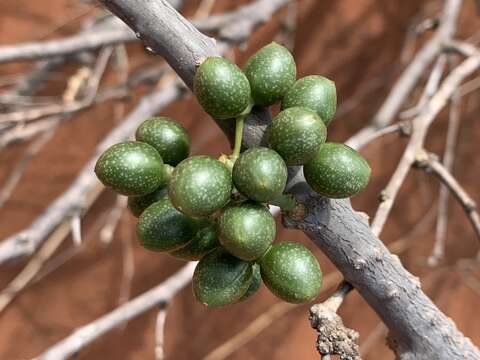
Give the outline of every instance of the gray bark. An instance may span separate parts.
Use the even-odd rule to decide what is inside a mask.
[[[306,219],[296,222],[286,219],[286,224],[303,230],[330,259],[379,315],[388,327],[390,344],[400,359],[480,359],[480,352],[431,301],[422,291],[419,281],[404,268],[398,258],[390,253],[379,239],[371,232],[365,219],[353,210],[348,200],[330,200],[312,193],[304,182],[303,173],[294,167],[289,185],[289,190],[296,194],[299,200],[305,203],[310,211]],[[212,41],[202,35],[163,0],[142,1],[138,0],[102,0],[101,2],[122,19],[145,39],[148,46],[164,57],[191,89],[195,68],[202,58],[218,53]],[[266,116],[253,116],[248,119],[244,140],[247,147],[258,145],[263,138]],[[225,129],[225,122],[219,124]],[[257,126],[259,118],[262,125]]]

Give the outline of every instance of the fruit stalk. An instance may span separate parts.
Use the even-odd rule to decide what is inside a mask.
[[[244,122],[245,118],[248,114],[241,114],[236,118],[235,137],[234,147],[232,153],[231,158],[234,162],[239,156],[241,151],[242,140],[243,138]]]

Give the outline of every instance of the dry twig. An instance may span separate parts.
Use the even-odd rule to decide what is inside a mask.
[[[36,359],[41,360],[54,360],[65,359],[77,353],[83,348],[97,338],[135,317],[151,309],[159,304],[165,304],[171,301],[174,295],[190,282],[196,263],[190,262],[163,282],[155,287],[138,296],[132,300],[120,306],[91,323],[81,327],[75,331],[69,336],[48,349]]]

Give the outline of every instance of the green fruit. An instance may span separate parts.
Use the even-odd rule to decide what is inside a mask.
[[[232,254],[237,257],[244,260],[254,260],[262,256],[272,243],[275,237],[276,231],[276,225],[275,220],[266,206],[258,203],[250,202],[246,202],[242,204],[230,206],[224,209],[218,221],[219,227],[219,236],[220,242],[225,249]]]
[[[216,226],[213,224],[199,230],[192,240],[184,246],[179,249],[172,252],[170,254],[175,257],[184,260],[188,260],[192,261],[199,260],[205,255],[211,251],[215,248],[219,246]]]
[[[234,165],[232,175],[234,184],[240,193],[253,200],[260,202],[267,202],[282,194],[286,185],[287,177],[287,168],[285,163],[279,154],[269,148],[261,147],[249,149],[240,155]]]
[[[272,246],[270,250],[260,259],[261,276],[264,282],[271,292],[284,301],[292,303],[302,303],[312,301],[319,293],[322,283],[322,273],[318,262],[313,254],[304,246],[298,243],[292,242],[282,242]]]
[[[169,187],[169,195],[174,206],[180,211],[192,217],[204,217],[209,215],[225,206],[229,201],[232,188],[231,174],[227,167],[217,160],[207,156],[194,156],[183,161],[177,166],[173,172]]]
[[[128,197],[128,202],[127,204],[130,211],[134,216],[138,217],[142,214],[145,209],[155,202],[160,200],[168,194],[168,190],[165,186],[161,186],[156,190],[149,194],[141,196],[132,196]]]
[[[128,141],[113,145],[104,152],[97,161],[95,168],[95,172],[100,181],[106,186],[110,187],[117,192],[124,195],[131,195],[138,196],[147,194],[152,192],[165,182],[165,175],[162,158],[158,152],[151,146],[142,142]]]
[[[242,113],[250,104],[250,86],[248,80],[241,70],[236,65],[221,57],[208,57],[199,67],[194,78],[194,92],[200,104],[206,112],[215,118],[220,119],[234,118]]]
[[[334,82],[324,77],[316,75],[311,75],[297,80],[293,86],[289,90],[284,97],[282,101],[282,109],[285,109],[297,106],[306,107],[316,111],[325,124],[328,125],[334,116],[336,109],[336,88]]]
[[[345,198],[350,197],[356,194],[366,187],[369,181],[371,170],[366,160],[355,150],[343,144],[333,143],[325,143],[320,149],[313,159],[304,166],[304,175],[307,182],[314,191],[324,196],[332,198]]]
[[[252,264],[237,258],[219,247],[203,257],[197,265],[192,280],[194,294],[197,300],[207,306],[212,307],[222,306],[234,303],[240,300],[247,291],[252,281]]]
[[[164,197],[163,199],[150,205],[140,216],[137,226],[137,234],[142,246],[150,250],[159,251],[169,251],[174,250],[186,245],[195,235],[200,225],[199,221],[188,217],[175,209],[172,205],[168,197]]]
[[[127,205],[130,211],[134,216],[139,217],[144,210],[153,203],[158,201],[164,197],[168,192],[167,186],[174,168],[168,164],[164,164],[164,170],[165,176],[164,178],[165,182],[160,185],[156,190],[151,193],[145,195],[139,196],[129,196]]]
[[[256,105],[264,106],[268,106],[280,101],[289,88],[292,86],[296,78],[296,67],[294,59],[288,49],[274,42],[262,47],[262,48],[249,59],[244,69],[245,74],[249,81],[253,100]]]
[[[246,292],[239,301],[242,301],[247,299],[258,291],[262,283],[261,273],[260,270],[260,266],[256,263],[252,265],[252,280],[250,285]]]
[[[314,111],[306,108],[298,107],[293,107],[284,110],[277,115],[270,124],[268,128],[268,138],[269,146],[280,154],[287,165],[302,165],[312,159],[326,139],[327,131],[324,124]]]
[[[188,135],[185,129],[178,123],[167,117],[153,117],[144,121],[138,128],[136,132],[136,140],[147,143],[155,148],[160,154],[165,164],[168,164],[174,166],[184,159],[188,157],[190,150],[190,143]]]

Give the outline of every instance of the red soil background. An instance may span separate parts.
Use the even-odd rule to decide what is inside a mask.
[[[182,263],[165,255],[147,252],[137,244],[134,231],[135,219],[125,212],[110,246],[99,243],[98,229],[116,197],[107,190],[96,202],[82,223],[85,245],[69,262],[28,288],[0,315],[0,359],[25,359],[35,356],[79,327],[114,309],[118,304],[122,275],[125,244],[132,242],[135,268],[130,297],[141,294],[172,274]],[[360,93],[359,104],[354,109],[337,117],[329,128],[329,139],[343,142],[369,121],[385,97],[403,66],[399,60],[407,31],[414,18],[437,14],[443,2],[437,0],[427,1],[342,0],[330,1],[300,0],[293,52],[298,65],[298,75],[322,74],[336,81],[340,104]],[[434,217],[424,218],[437,205],[438,183],[423,172],[412,170],[381,237],[387,244],[408,234],[423,219],[423,226],[407,239],[408,249],[401,256],[404,265],[421,279],[423,289],[445,313],[454,319],[460,329],[476,343],[480,343],[480,326],[474,316],[479,305],[478,271],[466,276],[453,268],[459,259],[473,257],[479,246],[460,206],[451,200],[450,205],[447,241],[447,258],[439,267],[431,269],[425,264],[434,240]],[[92,155],[96,145],[114,125],[114,101],[79,114],[61,124],[54,137],[34,159],[5,207],[0,210],[0,239],[24,228],[53,200],[70,185],[83,165]],[[166,359],[200,359],[236,334],[279,301],[263,287],[256,296],[238,305],[216,310],[208,310],[193,300],[188,286],[176,296],[169,307],[166,325]],[[91,5],[71,0],[18,0],[0,2],[0,44],[4,45],[68,35],[77,31]],[[308,305],[292,308],[261,333],[231,355],[228,359],[319,359],[315,347],[315,334],[308,324]],[[154,309],[100,338],[78,354],[78,359],[153,359],[156,310]],[[454,174],[474,198],[479,201],[478,171],[480,164],[478,153],[480,95],[478,91],[462,101],[462,117]],[[372,216],[378,203],[377,195],[386,184],[402,153],[407,140],[391,135],[374,142],[361,151],[373,168],[373,177],[367,191],[353,199],[354,207]],[[228,151],[228,143],[213,122],[203,113],[195,100],[190,98],[173,104],[161,112],[179,120],[190,132],[195,153],[217,154]],[[357,293],[352,293],[339,310],[346,325],[360,331],[362,345],[381,321]],[[251,53],[274,38],[288,9],[283,9],[266,25],[257,30],[244,49],[235,51],[235,60],[242,65]],[[464,38],[477,31],[480,23],[473,0],[465,0],[458,33]],[[448,119],[445,110],[431,129],[427,144],[429,150],[442,154]],[[24,152],[25,145],[17,145],[0,152],[0,185]],[[282,230],[277,238],[301,241],[315,252],[326,274],[336,270],[322,253],[299,232]],[[144,52],[140,44],[129,44],[128,48],[132,69],[162,61]],[[382,336],[375,339],[365,359],[394,359]],[[0,284],[3,288],[26,264],[22,262],[3,267],[0,276]],[[31,64],[0,65],[0,76],[27,71]],[[216,1],[213,11],[218,12],[234,8],[246,1]],[[44,91],[43,95],[61,94],[65,85],[57,80]],[[185,14],[192,15],[200,1],[187,1]],[[67,66],[55,76],[61,79],[73,73],[74,66]],[[432,34],[428,32],[419,37],[416,48]],[[58,253],[72,247],[71,241],[65,241]],[[125,103],[130,110],[136,102],[132,100]],[[372,91],[372,81],[381,83]],[[323,292],[320,299],[326,298],[329,292]],[[67,23],[52,33],[51,29]],[[114,69],[107,78],[114,78]]]

